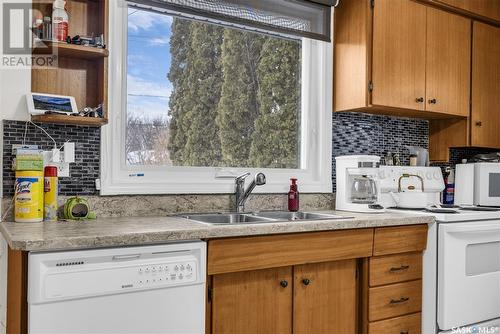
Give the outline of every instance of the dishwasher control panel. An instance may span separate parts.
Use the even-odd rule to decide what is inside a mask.
[[[188,261],[186,262],[179,262],[158,264],[142,266],[137,269],[137,278],[136,283],[140,286],[155,286],[170,285],[185,282],[194,282],[197,278],[197,266],[195,261]]]
[[[78,299],[115,294],[120,294],[158,289],[170,289],[205,284],[206,276],[206,243],[198,241],[171,244],[105,249],[58,252],[29,253],[28,304],[49,303],[60,300]]]

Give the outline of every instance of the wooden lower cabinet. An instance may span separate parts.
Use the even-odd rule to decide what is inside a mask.
[[[356,327],[357,297],[356,260],[349,260],[266,269],[234,273],[214,275],[212,285],[212,333],[223,334],[270,333],[283,334],[288,333],[301,334],[356,333]]]
[[[292,267],[281,267],[268,269],[214,275],[212,285],[212,333],[223,334],[265,334],[269,333],[284,334],[292,333],[292,294],[293,290],[292,279]]]
[[[207,334],[329,334],[333,333],[352,334],[420,334],[420,319],[422,291],[422,251],[426,248],[427,225],[409,225],[403,226],[345,230],[208,240],[208,277],[210,296],[207,306]]]
[[[293,334],[328,333],[355,333],[356,329],[357,295],[356,260],[347,260],[332,262],[294,266],[294,291],[293,314]]]

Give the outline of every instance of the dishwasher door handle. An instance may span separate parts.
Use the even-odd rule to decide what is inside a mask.
[[[128,255],[116,255],[112,257],[113,261],[122,261],[138,259],[141,257],[141,254],[132,254]]]

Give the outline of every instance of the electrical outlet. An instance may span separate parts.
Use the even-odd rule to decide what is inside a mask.
[[[59,149],[53,149],[52,152],[52,162],[55,163],[60,163],[61,161],[61,156],[60,152],[61,153]]]
[[[53,165],[57,166],[58,170],[58,177],[70,177],[70,167],[69,163],[54,163]]]

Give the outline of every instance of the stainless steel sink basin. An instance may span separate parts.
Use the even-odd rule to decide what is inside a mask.
[[[352,218],[350,217],[328,214],[301,212],[275,211],[263,211],[265,212],[253,213],[220,213],[180,215],[180,217],[190,220],[202,223],[214,225],[248,224],[256,224],[277,222],[290,221],[313,220],[320,220],[341,219]]]
[[[350,218],[344,216],[329,214],[312,213],[304,212],[299,212],[277,211],[272,211],[268,212],[260,212],[255,214],[256,216],[261,217],[274,219],[283,221],[283,220],[287,221],[306,220],[320,220],[337,219],[341,219]]]
[[[271,218],[257,216],[250,214],[226,213],[222,213],[218,214],[201,214],[185,215],[181,217],[202,223],[206,223],[214,225],[242,224],[251,224],[271,222],[277,221]]]

